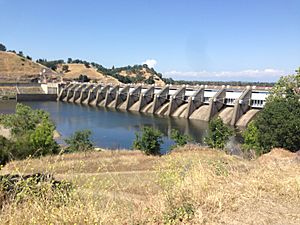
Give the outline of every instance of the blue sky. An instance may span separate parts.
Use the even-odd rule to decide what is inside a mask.
[[[99,63],[107,67],[139,64],[146,62],[167,77],[172,77],[176,79],[201,80],[238,80],[261,81],[276,81],[280,75],[291,73],[300,66],[300,0],[125,0],[28,0],[24,1],[16,0],[0,0],[0,42],[4,43],[8,49],[21,50],[35,59],[39,58],[56,59],[78,58]]]

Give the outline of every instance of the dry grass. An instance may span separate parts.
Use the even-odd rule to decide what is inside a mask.
[[[154,77],[155,85],[160,86],[165,86],[165,82],[159,77],[156,75],[154,75]],[[128,71],[124,70],[120,72],[120,75],[125,76],[132,77],[136,77],[137,75],[137,74],[131,71]],[[141,71],[140,69],[140,74],[142,74],[145,79],[147,79],[153,75],[153,74],[148,72],[144,67]]]
[[[45,172],[53,173],[56,178],[70,180],[76,187],[72,196],[65,205],[57,205],[43,199],[39,200],[34,199],[17,204],[9,203],[2,210],[0,217],[0,224],[124,224],[300,224],[300,163],[295,154],[286,154],[283,150],[278,150],[255,161],[249,161],[228,155],[216,150],[205,149],[195,146],[187,146],[168,155],[161,157],[146,156],[139,152],[133,151],[110,151],[68,154],[59,156],[50,156],[39,159],[30,159],[23,161],[15,161],[10,163],[2,169],[1,173],[22,173]]]
[[[113,77],[100,73],[95,69],[91,67],[92,68],[88,68],[83,64],[65,64],[68,65],[69,71],[65,73],[64,72],[63,78],[69,80],[77,79],[81,74],[86,75],[91,79],[94,80],[104,83],[119,84],[120,82],[116,79]],[[59,71],[61,70],[63,65],[60,65],[57,70]]]
[[[22,57],[10,52],[6,52],[0,51],[0,78],[1,82],[27,82],[34,78],[38,78],[40,77],[39,73],[46,67],[42,65]],[[47,69],[50,77],[49,78],[57,79],[62,72],[64,80],[70,80],[77,79],[81,74],[86,75],[91,79],[100,82],[108,84],[113,84],[115,85],[120,83],[117,79],[111,76],[100,73],[96,69],[92,67],[88,68],[83,64],[66,64],[69,68],[68,72],[63,72],[62,69],[63,65],[58,65],[57,72]],[[159,77],[155,75],[155,84],[160,86],[164,86],[165,84]],[[147,79],[152,75],[144,69],[140,73]],[[138,74],[132,73],[127,73],[123,70],[120,75],[127,76],[135,76]]]
[[[0,51],[0,78],[1,82],[18,81],[29,81],[33,78],[36,78],[40,76],[39,74],[45,67],[44,66],[34,62],[25,58],[23,58],[13,53]]]

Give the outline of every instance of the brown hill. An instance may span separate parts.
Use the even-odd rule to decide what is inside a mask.
[[[90,67],[91,68],[87,68],[84,64],[79,64],[71,63],[73,64],[68,64],[58,65],[57,71],[58,71],[64,74],[62,76],[64,80],[71,80],[78,79],[78,78],[81,74],[83,75],[87,75],[91,80],[95,80],[99,82],[115,84],[119,84],[120,83],[117,79],[99,72],[94,68]],[[62,69],[63,65],[67,65],[68,66],[68,70],[67,72],[63,72]]]
[[[32,81],[36,79],[42,79],[46,78],[49,80],[55,79],[60,81],[61,76],[65,81],[70,81],[76,79],[81,75],[87,75],[90,79],[98,82],[116,84],[123,83],[119,81],[119,80],[112,76],[108,75],[109,71],[105,69],[101,72],[91,65],[87,66],[85,64],[81,63],[58,64],[56,71],[54,71],[43,65],[11,52],[6,52],[0,51],[0,82],[28,82]],[[165,85],[164,81],[157,74],[154,70],[140,66],[135,68],[133,67],[126,68],[128,67],[119,68],[118,74],[122,77],[137,78],[142,78],[140,79],[131,79],[131,82],[135,82],[139,83],[140,82],[136,80],[144,80],[141,83],[146,81],[152,76],[155,84],[161,86]],[[68,71],[63,71],[63,66],[68,65]],[[42,78],[40,74],[44,70],[44,75]]]
[[[141,68],[143,69],[140,69],[138,73],[136,73],[132,71],[126,70],[122,70],[119,74],[123,76],[133,77],[137,77],[139,75],[143,76],[145,79],[149,79],[152,75],[155,83],[155,85],[162,86],[166,85],[165,84],[165,83],[160,77],[155,74],[151,73],[150,71],[145,68]]]
[[[45,68],[47,77],[52,76],[56,77],[57,73],[46,67],[42,65],[20,56],[14,53],[0,51],[0,81],[3,82],[14,82],[18,81],[23,82],[28,82],[34,79],[39,78],[40,78],[40,72],[42,72]]]

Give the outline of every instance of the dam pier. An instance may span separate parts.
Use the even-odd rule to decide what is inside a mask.
[[[71,83],[59,90],[57,100],[67,102],[119,109],[124,110],[155,114],[163,116],[179,117],[189,119],[209,121],[218,115],[227,125],[245,127],[256,114],[264,107],[269,91],[261,88],[249,87],[236,87],[224,86],[220,87],[198,86],[173,86],[169,85],[161,87],[146,85],[110,85],[87,83]]]

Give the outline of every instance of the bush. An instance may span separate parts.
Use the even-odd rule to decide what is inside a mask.
[[[63,65],[62,68],[63,73],[64,72],[68,72],[69,70],[69,66],[67,65]]]
[[[70,152],[85,151],[91,150],[93,148],[93,144],[90,139],[91,133],[91,131],[89,130],[84,130],[80,131],[76,131],[70,138],[64,140],[69,145],[66,150],[66,152]]]
[[[87,75],[82,75],[82,74],[78,77],[78,81],[81,82],[89,82],[90,80]]]
[[[33,110],[28,106],[21,104],[17,104],[15,114],[10,114],[0,115],[0,123],[11,130],[12,135],[12,140],[4,140],[3,138],[1,144],[6,146],[2,152],[3,158],[3,162],[8,159],[5,155],[5,151],[7,151],[9,155],[9,158],[19,159],[23,159],[29,156],[39,156],[49,154],[58,153],[58,145],[53,138],[53,133],[55,129],[55,125],[50,119],[49,114],[42,110]]]
[[[160,155],[160,145],[163,143],[162,138],[162,133],[158,130],[151,127],[143,127],[142,132],[143,133],[135,133],[136,137],[133,144],[133,148],[136,149],[143,151],[145,154],[150,155]]]
[[[9,140],[4,137],[0,135],[0,166],[3,165],[5,165],[9,160],[9,155],[11,143]]]
[[[155,84],[154,77],[155,76],[150,76],[146,81],[145,79],[145,83],[151,85],[151,84]]]
[[[34,149],[35,149],[39,151],[38,155],[54,154],[58,153],[58,149],[59,147],[58,145],[53,138],[53,133],[55,129],[55,127],[53,123],[46,119],[42,119],[44,120],[38,125],[34,131],[30,136],[30,143]]]
[[[233,130],[224,124],[221,118],[219,117],[216,118],[210,121],[208,130],[208,134],[207,137],[205,137],[204,141],[209,147],[213,148],[217,148],[224,149],[225,146],[231,135],[232,137],[233,133]]]
[[[4,125],[6,127],[10,128],[13,135],[18,136],[22,136],[20,135],[26,134],[31,131],[34,131],[37,125],[43,121],[41,120],[49,120],[50,122],[50,118],[48,113],[42,110],[34,110],[32,109],[28,106],[18,103],[16,106],[16,110],[15,114],[8,114],[0,115],[0,123]]]
[[[175,144],[175,145],[171,147],[172,149],[179,146],[183,146],[187,144],[188,142],[192,141],[192,138],[188,135],[180,134],[179,130],[173,129],[171,131],[171,139],[174,140]]]

